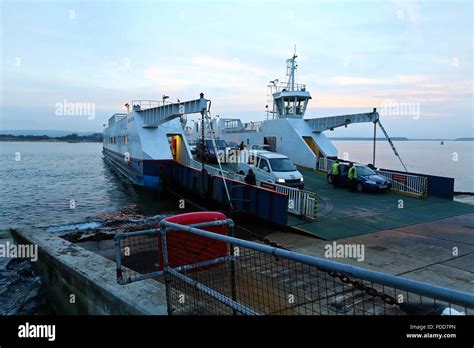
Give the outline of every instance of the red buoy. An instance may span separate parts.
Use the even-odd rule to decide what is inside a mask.
[[[170,267],[176,267],[210,260],[225,256],[227,255],[228,248],[225,242],[182,231],[174,231],[169,229],[166,236],[167,244],[168,263]],[[190,225],[200,223],[209,222],[228,219],[225,215],[219,212],[194,212],[175,215],[162,220],[183,225]],[[207,231],[220,234],[227,235],[227,225],[219,225],[199,228]],[[159,245],[160,269],[163,262],[163,257],[161,251],[161,238],[159,238]],[[200,267],[192,270],[194,271],[206,269],[213,266]]]

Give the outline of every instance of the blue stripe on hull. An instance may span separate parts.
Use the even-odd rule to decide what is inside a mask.
[[[103,153],[106,160],[113,168],[119,172],[135,185],[154,190],[161,191],[161,179],[156,168],[163,164],[167,164],[168,161],[155,160],[141,161],[141,165],[134,166],[131,162],[130,166],[125,161],[123,157],[109,150],[104,149]],[[153,171],[157,175],[150,175],[147,173],[152,173]],[[139,171],[134,168],[144,168]],[[149,175],[143,175],[143,171],[148,174]],[[132,162],[138,162],[135,158]]]

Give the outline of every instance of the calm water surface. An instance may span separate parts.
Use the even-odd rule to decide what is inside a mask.
[[[455,192],[474,192],[474,141],[444,141],[444,145],[441,145],[439,141],[402,141],[394,143],[409,172],[423,173],[455,178]],[[349,159],[355,161],[363,163],[372,163],[373,141],[333,141],[339,152],[339,157],[343,158],[344,151],[348,153]],[[378,141],[376,145],[376,166],[378,167],[399,170],[403,170],[402,166],[389,145],[386,141]]]
[[[104,162],[100,143],[64,143],[42,142],[0,142],[0,192],[2,192],[0,200],[0,229],[16,227],[46,226],[72,223],[94,219],[101,215],[130,207],[136,207],[139,212],[146,215],[152,215],[171,210],[175,201],[169,201],[155,193],[137,189],[122,179]],[[71,200],[75,201],[75,209],[70,208]],[[19,161],[15,160],[16,152],[22,157]]]

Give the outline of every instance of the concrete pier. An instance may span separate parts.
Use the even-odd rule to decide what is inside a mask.
[[[17,243],[38,245],[38,261],[33,263],[33,267],[47,288],[48,298],[53,301],[52,306],[58,314],[81,315],[167,315],[166,292],[163,284],[151,279],[125,285],[119,285],[116,280],[116,268],[114,262],[100,255],[69,242],[59,237],[40,230],[23,231],[11,230],[11,234]]]

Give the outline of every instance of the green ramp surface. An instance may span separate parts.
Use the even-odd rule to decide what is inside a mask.
[[[392,192],[382,193],[362,193],[354,192],[346,188],[335,188],[326,182],[326,175],[309,170],[299,168],[300,172],[305,176],[305,189],[318,194],[317,220],[311,223],[294,218],[289,219],[289,225],[302,231],[326,240],[332,240],[406,226],[474,212],[474,206],[436,197],[429,197],[422,199]]]

